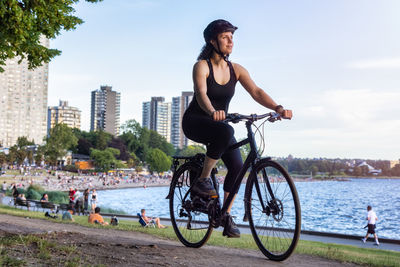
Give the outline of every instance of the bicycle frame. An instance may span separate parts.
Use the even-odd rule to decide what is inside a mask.
[[[250,143],[250,151],[242,167],[235,180],[233,187],[233,192],[237,192],[240,187],[244,177],[249,168],[254,166],[257,160],[261,158],[257,150],[254,134],[251,127],[252,123],[255,119],[251,120],[247,120],[245,123],[247,131],[247,138],[235,144],[230,146],[227,150],[231,150],[236,149]],[[173,166],[174,171],[176,171],[178,167],[179,163],[179,159],[188,160],[193,160],[196,162],[203,162],[205,154],[199,154],[193,158],[194,157],[176,157]],[[229,194],[229,195],[222,207],[221,211],[221,215],[225,214],[228,208],[232,202],[235,194]],[[275,197],[266,173],[263,170],[263,179],[266,184],[268,191],[271,196],[271,199],[275,199]],[[257,179],[255,182],[255,186],[259,199],[262,199],[262,196],[259,185]],[[214,184],[217,185],[214,169],[211,174],[211,178]],[[261,201],[261,204],[264,212],[266,209],[264,202],[265,201]],[[186,199],[190,191],[190,190],[185,193],[184,199]],[[170,192],[166,198],[168,199],[172,196],[172,192]],[[266,116],[271,114],[265,114]],[[217,191],[217,192],[219,196],[219,192]]]
[[[250,151],[242,167],[235,180],[233,187],[233,192],[237,192],[239,188],[248,169],[254,165],[257,159],[260,159],[260,155],[258,154],[255,140],[253,131],[251,130],[252,122],[250,121],[246,121],[246,128],[248,133],[247,138],[229,147],[228,150],[232,150],[240,147],[245,145],[249,143],[250,145]],[[221,210],[221,214],[226,214],[227,210],[234,198],[235,194],[229,194],[229,195],[224,204]],[[269,192],[273,200],[275,198],[272,189],[266,176],[267,176],[264,171],[263,177],[266,184]],[[260,188],[258,182],[255,182],[255,185],[259,198],[262,199]],[[266,208],[263,201],[262,200],[261,204],[264,211]]]

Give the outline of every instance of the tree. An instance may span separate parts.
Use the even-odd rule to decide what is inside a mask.
[[[77,146],[78,141],[77,137],[73,134],[72,129],[65,124],[56,124],[50,131],[50,136],[45,139],[46,143],[45,148],[45,157],[47,162],[52,165],[57,165],[57,160],[65,156],[67,152],[67,150]]]
[[[43,160],[45,147],[44,146],[40,146],[40,148],[39,146],[34,157],[34,159],[36,166],[40,166]]]
[[[27,155],[26,151],[21,149],[22,150],[16,150],[16,157],[17,165],[22,165]]]
[[[105,171],[107,171],[114,167],[116,167],[119,165],[117,159],[116,161],[116,156],[120,155],[119,154],[119,150],[114,148],[108,148],[104,150],[92,149],[91,150],[90,156],[94,161],[94,163],[98,170]]]
[[[142,128],[139,123],[134,120],[129,120],[123,124],[121,128],[122,128],[123,133],[120,137],[125,143],[129,152],[134,152],[137,157],[142,161],[145,161],[147,153],[149,149],[150,131],[146,128]]]
[[[26,138],[28,137],[23,136],[22,137],[18,137],[16,144],[19,149],[22,149],[26,147],[27,146],[34,145],[34,142],[32,141],[30,141]]]
[[[362,172],[361,167],[355,166],[357,167],[354,167],[353,171],[353,175],[356,176],[361,176],[362,174]]]
[[[26,150],[26,157],[30,165],[32,164],[34,160],[33,156],[33,152],[32,150],[28,150],[27,152]]]
[[[199,153],[205,153],[206,151],[204,147],[203,146],[195,145],[190,145],[184,148],[180,151],[179,156],[193,156]]]
[[[88,140],[84,138],[80,138],[78,141],[77,152],[78,154],[89,155],[90,155],[90,150],[93,146]]]
[[[171,160],[163,151],[157,148],[155,148],[150,150],[146,158],[146,161],[149,165],[149,170],[152,172],[156,171],[158,173],[169,170],[171,166],[172,161]]]
[[[138,139],[139,139],[142,134],[142,129],[143,129],[140,125],[136,120],[132,119],[125,122],[121,127],[123,134],[125,133],[129,133],[134,134],[132,135]]]
[[[7,159],[6,155],[4,154],[6,153],[0,152],[0,167],[4,164],[6,163]]]
[[[107,148],[107,144],[111,141],[112,137],[112,135],[111,134],[106,132],[102,130],[94,132],[96,133],[95,142],[95,148],[99,150],[103,150]]]
[[[6,159],[8,164],[10,165],[14,165],[16,158],[16,154],[15,150],[14,150],[10,148],[8,155],[6,155]]]
[[[121,139],[117,137],[113,137],[111,141],[109,142],[108,146],[114,148],[118,149],[120,152],[119,156],[118,157],[119,160],[127,161],[130,157],[130,155],[127,150],[126,146],[122,139]]]
[[[139,158],[138,158],[133,151],[132,153],[131,151],[130,156],[127,162],[127,166],[130,168],[139,166],[140,162]]]
[[[76,11],[72,6],[80,1],[78,0],[50,1],[14,0],[7,0],[5,1],[0,1],[0,65],[5,65],[5,60],[17,57],[20,59],[19,64],[25,57],[28,61],[29,70],[42,65],[43,61],[47,63],[56,56],[61,54],[61,51],[54,49],[50,49],[40,44],[40,37],[43,36],[49,39],[55,38],[63,30],[67,31],[75,29],[77,25],[82,24],[84,20],[72,15]],[[102,0],[85,0],[94,3]],[[0,67],[0,73],[5,70]]]
[[[171,156],[175,153],[175,150],[172,144],[168,143],[165,138],[155,131],[154,130],[150,130],[148,146],[151,148],[158,148],[168,155]]]
[[[400,177],[400,164],[396,164],[391,170],[391,174],[392,176],[396,176]]]
[[[310,169],[312,174],[312,175],[316,175],[318,171],[318,167],[316,165],[312,165]]]

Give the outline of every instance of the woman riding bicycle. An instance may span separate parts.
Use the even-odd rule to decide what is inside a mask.
[[[202,197],[209,198],[217,195],[210,178],[211,172],[221,157],[228,170],[224,184],[224,202],[230,193],[237,194],[232,188],[235,179],[243,164],[239,149],[226,151],[228,147],[236,142],[233,129],[228,123],[224,122],[228,109],[230,101],[234,94],[236,82],[239,81],[256,102],[279,113],[284,118],[290,119],[292,115],[290,110],[285,110],[281,105],[277,105],[272,98],[256,85],[245,68],[236,63],[230,62],[228,58],[233,48],[233,34],[237,28],[227,21],[220,19],[212,22],[205,28],[204,33],[205,44],[193,68],[194,97],[183,117],[182,127],[186,137],[196,142],[206,145],[207,151],[202,172],[198,181],[192,188],[192,192]],[[231,204],[228,208],[228,213],[225,217],[223,235],[230,237],[240,237],[240,232],[230,216]]]

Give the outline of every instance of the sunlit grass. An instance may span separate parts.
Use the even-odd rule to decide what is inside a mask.
[[[347,245],[342,245],[300,240],[294,253],[311,255],[343,262],[347,262],[371,266],[400,266],[400,252],[390,251],[378,249],[373,249],[363,248]],[[17,209],[8,206],[0,205],[0,213],[18,216],[51,220],[58,223],[69,223],[78,224],[86,227],[101,228],[109,228],[127,231],[133,231],[145,233],[167,239],[178,240],[172,226],[166,229],[148,228],[142,227],[137,221],[123,220],[119,219],[119,226],[105,226],[89,224],[87,221],[87,216],[73,216],[76,222],[63,222],[60,218],[56,220],[45,218],[43,212],[36,212]],[[253,239],[252,235],[248,234],[242,234],[240,239],[229,239],[222,236],[222,232],[215,230],[206,245],[211,245],[244,249],[259,250]],[[74,248],[69,248],[72,252]],[[72,260],[71,265],[75,264]]]

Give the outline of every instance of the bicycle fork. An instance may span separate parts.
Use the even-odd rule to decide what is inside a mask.
[[[258,198],[259,199],[262,210],[262,212],[269,216],[272,214],[274,218],[278,218],[277,215],[281,213],[281,208],[280,208],[282,205],[280,200],[276,199],[266,172],[264,168],[262,171],[262,176],[263,180],[266,185],[268,192],[271,197],[272,198],[268,201],[264,201],[261,191],[259,182],[257,178],[258,177],[255,177],[254,182],[254,184]],[[248,215],[246,212],[243,219],[244,223],[248,221]],[[244,200],[251,202],[253,197],[249,196],[248,195],[248,199]]]

